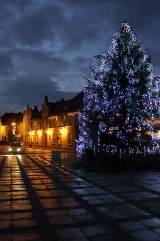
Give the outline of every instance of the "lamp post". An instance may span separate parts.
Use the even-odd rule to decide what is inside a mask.
[[[16,134],[16,123],[14,122],[12,122],[10,128],[10,136],[11,142],[13,142],[15,138],[14,138]]]

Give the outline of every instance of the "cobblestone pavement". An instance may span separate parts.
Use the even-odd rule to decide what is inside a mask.
[[[160,173],[137,173],[132,180],[127,180],[127,174],[123,173],[110,173],[92,172],[88,173],[78,170],[65,170],[54,167],[50,164],[51,159],[51,155],[43,154],[27,154],[29,155],[11,156],[0,156],[0,241],[63,241],[71,240],[78,241],[160,241]]]

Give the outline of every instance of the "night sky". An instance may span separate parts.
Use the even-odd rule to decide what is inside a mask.
[[[72,98],[84,88],[85,84],[85,77],[90,75],[90,67],[94,55],[107,51],[111,44],[111,40],[116,30],[118,30],[122,21],[127,20],[131,26],[133,31],[137,36],[138,42],[142,42],[144,47],[148,49],[148,51],[152,58],[152,62],[155,74],[160,74],[160,0],[60,0],[0,0],[0,99],[0,116],[7,112],[13,112],[23,111],[27,105],[32,106],[36,105],[40,108],[45,95],[48,95],[49,101],[59,101],[62,97],[66,100]]]

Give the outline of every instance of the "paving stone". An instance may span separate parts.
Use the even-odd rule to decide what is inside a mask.
[[[109,215],[114,218],[123,218],[136,217],[149,215],[148,213],[138,208],[131,204],[125,203],[124,205],[123,203],[118,205],[117,204],[115,205],[110,205],[110,206],[108,205],[107,207],[108,209],[111,213]]]
[[[145,226],[141,223],[137,221],[133,221],[131,222],[125,222],[119,223],[119,225],[123,230],[130,231],[141,230],[145,230],[146,228],[146,226]]]
[[[21,178],[16,178],[14,181],[12,178],[12,184],[15,185],[24,185],[24,183],[22,178],[20,179]],[[24,187],[25,187],[26,186],[24,186]]]
[[[45,184],[46,189],[54,190],[56,187],[55,185],[51,184]]]
[[[0,180],[0,186],[9,185],[12,183],[9,181],[2,180],[4,181]]]
[[[133,191],[135,192],[138,191],[138,188],[128,185],[122,185],[112,186],[113,185],[107,187],[107,189],[114,191],[116,193],[130,192]]]
[[[45,190],[41,191],[36,191],[36,193],[39,198],[46,197],[53,197],[53,194],[51,192],[47,191],[43,191]]]
[[[79,185],[75,183],[67,183],[66,185],[71,188],[75,188],[79,187]]]
[[[85,188],[90,187],[94,187],[94,185],[88,182],[84,181],[85,182],[81,182],[80,181],[79,186]]]
[[[73,239],[71,240],[73,241],[91,241],[87,238],[75,238]]]
[[[34,180],[30,179],[32,180],[30,181],[33,187],[33,184],[41,184],[45,183],[41,181],[43,180]]]
[[[0,241],[12,241],[12,235],[10,234],[0,234]],[[18,241],[17,239],[16,241]]]
[[[18,206],[26,205],[30,205],[31,203],[29,199],[24,199],[26,200],[22,199],[19,199],[21,200],[14,200],[12,201],[12,205],[20,205]]]
[[[11,205],[11,200],[2,200],[4,201],[0,201],[0,207],[7,206]]]
[[[83,232],[82,232],[80,228],[63,228],[61,229],[55,230],[55,232],[57,236],[57,237],[62,238],[68,239],[81,238],[85,238],[85,236]]]
[[[8,192],[0,191],[0,200],[6,200],[11,199],[11,192]]]
[[[66,192],[63,190],[54,190],[52,191],[51,192],[52,196],[59,197],[64,197],[68,196],[67,192]]]
[[[80,206],[80,203],[76,202],[67,202],[69,203],[64,202],[66,203],[61,203],[61,206],[65,208],[69,208],[78,207]]]
[[[68,216],[61,216],[59,217],[53,217],[49,218],[50,223],[54,225],[58,225],[69,224],[73,224],[74,222],[72,218]]]
[[[12,208],[11,209],[11,205],[4,205],[0,207],[1,212],[7,212],[5,211],[10,212]]]
[[[130,235],[138,240],[143,241],[158,241],[160,240],[160,236],[154,232],[150,230],[140,230],[142,231],[137,231],[130,233]]]
[[[56,185],[52,182],[54,181],[50,179],[45,179],[44,178],[43,183],[48,184],[52,184],[54,186]]]
[[[46,215],[49,217],[54,217],[65,216],[66,215],[66,211],[62,210],[49,210],[51,211],[46,211]]]
[[[35,220],[27,219],[22,219],[18,220],[14,220],[12,223],[14,228],[25,228],[36,227],[37,226],[37,222]]]
[[[40,235],[39,233],[31,233],[33,232],[29,233],[22,233],[24,232],[20,233],[14,234],[12,236],[12,241],[37,241],[35,240],[39,241],[43,241],[43,240]]]
[[[73,189],[73,191],[80,195],[89,195],[90,193],[87,189],[79,188],[77,189]]]
[[[11,220],[11,216],[12,218],[11,213],[0,213],[0,221],[2,222],[3,221],[7,221]]]
[[[3,186],[3,191],[6,191],[7,192],[11,190],[10,185],[6,186],[8,185],[4,186],[6,185]]]
[[[32,219],[36,217],[34,216],[33,212],[29,212],[31,211],[27,212],[19,212],[15,213],[15,211],[12,215],[12,219],[14,220],[27,219]]]
[[[74,216],[88,214],[88,211],[86,209],[82,208],[76,208],[72,209],[68,209],[67,212],[69,214],[72,216]]]
[[[87,237],[91,237],[99,235],[109,234],[110,232],[110,231],[101,226],[97,225],[98,226],[94,226],[86,227],[82,228],[82,230],[85,234]]]
[[[6,232],[10,232],[12,226],[12,237],[8,235],[5,236],[6,240],[15,241],[44,241],[46,235],[51,240],[56,233],[57,241],[67,241],[71,240],[76,241],[119,241],[126,240],[126,234],[138,241],[160,241],[160,219],[159,221],[160,205],[159,182],[160,174],[156,173],[140,173],[136,175],[138,182],[127,183],[126,173],[89,173],[89,176],[85,175],[78,177],[68,172],[59,172],[51,170],[40,156],[32,155],[33,161],[24,155],[21,160],[21,164],[27,176],[26,181],[27,186],[25,187],[23,178],[25,178],[21,169],[15,156],[10,160],[6,157],[5,165],[0,178],[0,224],[2,233]],[[149,208],[147,213],[142,207]],[[112,232],[107,228],[112,227]],[[27,183],[29,178],[31,184]],[[11,199],[13,208],[11,210]],[[6,187],[6,192],[2,189]],[[154,189],[158,193],[152,192]],[[29,198],[32,200],[30,205]],[[0,241],[1,241],[1,232],[0,234]]]
[[[110,212],[107,207],[97,207],[95,208],[103,214],[106,215],[106,213]]]
[[[4,220],[6,221],[2,220],[4,221],[0,220],[0,230],[1,230],[5,229],[10,228],[12,223],[11,224],[11,220]]]
[[[36,185],[32,185],[32,187],[36,190],[42,190],[46,189],[46,186],[41,184],[42,185],[37,184]]]
[[[65,203],[74,202],[76,200],[72,197],[64,197],[60,198],[57,198],[57,200],[61,203]]]
[[[15,191],[16,192],[12,192],[12,200],[17,199],[27,199],[28,197],[28,196],[27,192],[23,192]]]
[[[117,237],[115,237],[110,235],[106,235],[104,236],[92,237],[92,241],[117,241],[118,240]]]
[[[25,205],[27,204],[23,205],[18,204],[20,205],[14,205],[13,203],[12,208],[13,211],[17,211],[22,210],[20,211],[32,210],[32,205],[31,204]]]
[[[89,195],[87,196],[82,197],[83,199],[87,201],[98,200],[98,199],[97,195],[92,196],[94,195]]]
[[[19,185],[15,186],[14,186],[12,190],[15,191],[15,190],[18,191],[25,191],[26,189],[26,188]]]
[[[153,218],[151,219],[141,220],[140,222],[144,225],[151,228],[157,228],[155,227],[160,228],[160,219],[158,218]]]
[[[40,202],[45,209],[54,208],[59,208],[60,206],[60,205],[56,199],[41,199]]]
[[[89,193],[94,194],[98,194],[96,195],[101,194],[106,194],[107,192],[99,188],[95,187],[91,188],[86,188],[85,190],[89,191]]]
[[[144,203],[144,207],[148,208],[146,207],[148,207],[157,212],[160,213],[160,200],[154,200],[156,201],[152,201]]]
[[[100,199],[105,200],[106,203],[113,203],[111,204],[116,203],[124,203],[125,201],[120,198],[117,197],[111,194],[106,194],[108,195],[100,195],[99,198],[102,198]]]
[[[89,214],[86,214],[82,215],[72,216],[73,219],[76,223],[81,222],[79,223],[84,222],[82,223],[87,222],[97,221],[95,220],[99,221],[93,216],[95,215]]]
[[[94,205],[101,205],[99,204],[103,205],[107,203],[103,200],[99,199],[95,200],[92,200],[88,201],[89,204]]]

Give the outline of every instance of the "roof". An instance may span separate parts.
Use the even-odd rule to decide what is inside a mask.
[[[38,119],[42,118],[42,111],[39,111],[37,107],[38,106],[34,106],[34,108],[32,110],[32,115],[31,119]]]
[[[2,125],[9,125],[14,122],[18,123],[19,122],[23,122],[23,114],[21,112],[17,113],[11,112],[13,113],[5,113],[1,118]]]
[[[83,91],[81,92],[73,98],[69,100],[66,101],[62,99],[62,100],[55,103],[51,102],[48,102],[48,105],[50,109],[50,115],[54,115],[64,113],[72,112],[76,112],[80,110],[83,106]]]

